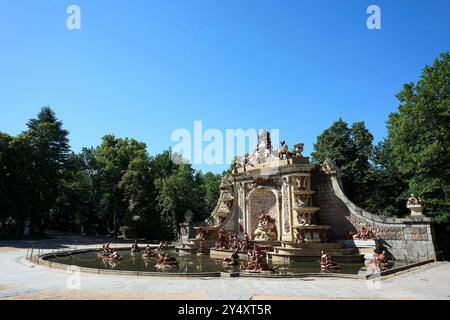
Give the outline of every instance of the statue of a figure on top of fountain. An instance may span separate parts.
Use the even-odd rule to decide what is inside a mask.
[[[274,161],[278,159],[277,154],[273,149],[271,140],[270,133],[264,129],[259,131],[258,138],[258,143],[256,148],[253,152],[248,155],[248,164],[252,165],[269,162]]]

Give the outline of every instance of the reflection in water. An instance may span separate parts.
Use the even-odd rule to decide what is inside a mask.
[[[196,267],[197,271],[202,272],[204,272],[203,265],[203,257],[205,256],[196,256],[197,260],[197,264]]]
[[[103,268],[106,269],[115,269],[119,266],[119,262],[118,260],[114,260],[101,257],[98,258],[101,260]],[[78,265],[80,266],[79,263]]]
[[[151,258],[150,257],[146,257],[142,256],[142,260],[144,263],[145,268],[148,268],[150,266],[150,262]]]
[[[138,258],[137,257],[137,252],[131,252],[130,255],[130,259],[133,265],[136,265],[136,262]]]

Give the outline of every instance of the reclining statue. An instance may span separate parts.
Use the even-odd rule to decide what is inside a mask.
[[[254,232],[255,240],[260,241],[273,241],[277,239],[276,222],[269,214],[265,213],[264,213],[259,216],[259,222],[257,228]]]

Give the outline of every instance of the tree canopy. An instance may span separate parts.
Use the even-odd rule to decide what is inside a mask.
[[[397,94],[399,102],[398,111],[390,114],[387,123],[387,137],[375,145],[372,144],[373,138],[362,122],[355,123],[350,127],[341,119],[335,122],[318,137],[312,155],[314,162],[321,163],[327,158],[333,159],[342,170],[342,180],[345,192],[357,204],[374,213],[385,216],[400,215],[407,214],[406,200],[411,193],[424,200],[425,213],[437,223],[437,234],[438,246],[445,251],[446,257],[450,256],[450,99],[450,53],[444,53],[434,60],[433,64],[424,68],[419,80],[415,83],[404,84],[402,91]]]
[[[314,150],[311,154],[314,163],[321,163],[328,158],[333,159],[342,171],[342,181],[351,198],[360,204],[365,200],[365,193],[360,191],[366,186],[366,181],[370,167],[369,162],[372,152],[373,135],[366,128],[364,122],[359,122],[353,123],[351,127],[341,118],[336,121],[318,137],[314,146]]]
[[[443,222],[449,222],[450,214],[450,79],[450,55],[445,53],[435,60],[432,66],[425,66],[418,82],[404,85],[403,89],[397,96],[400,102],[398,112],[391,113],[387,122],[388,134],[386,143],[389,147],[391,159],[395,168],[407,178],[409,192],[416,194],[425,200],[428,214]]]
[[[10,236],[21,237],[27,220],[31,222],[32,234],[37,235],[42,234],[46,228],[64,231],[73,231],[87,233],[106,233],[131,237],[143,237],[155,239],[174,239],[178,234],[178,227],[187,210],[192,210],[195,220],[203,220],[210,212],[218,198],[218,185],[222,176],[209,173],[204,174],[195,170],[188,164],[179,165],[172,162],[172,150],[167,150],[153,157],[148,154],[146,144],[131,138],[119,138],[110,134],[103,137],[100,146],[85,148],[78,154],[71,152],[67,132],[50,107],[43,107],[35,119],[28,121],[28,130],[15,137],[0,132],[0,231],[7,232]]]

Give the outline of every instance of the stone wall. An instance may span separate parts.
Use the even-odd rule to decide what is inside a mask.
[[[384,249],[394,258],[400,260],[419,260],[434,259],[436,257],[430,218],[422,216],[412,216],[405,218],[382,218],[376,215],[370,213],[358,207],[349,200],[345,195],[343,191],[338,177],[339,173],[335,171],[327,173],[317,169],[312,176],[313,190],[317,190],[314,196],[314,201],[320,207],[319,216],[319,224],[327,225],[331,226],[329,236],[331,242],[348,238],[350,232],[356,232],[357,228],[364,225],[371,228],[374,232],[376,236],[380,238],[379,242],[380,246]]]

